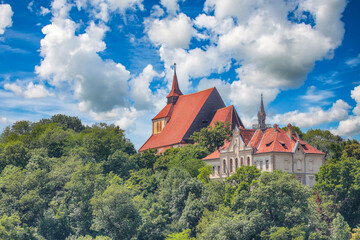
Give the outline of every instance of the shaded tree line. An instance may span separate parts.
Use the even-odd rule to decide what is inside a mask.
[[[243,166],[225,181],[209,181],[211,170],[201,159],[219,147],[231,134],[230,128],[218,123],[213,127],[205,128],[192,136],[196,144],[178,148],[172,148],[159,155],[153,150],[137,153],[132,143],[127,139],[123,130],[113,125],[99,124],[84,126],[78,118],[61,115],[56,115],[49,119],[43,119],[38,122],[20,121],[4,129],[0,137],[0,239],[65,239],[70,240],[147,239],[349,239],[360,239],[360,144],[355,140],[345,140],[326,131],[310,130],[304,133],[296,129],[303,139],[327,154],[326,163],[317,175],[314,190],[301,184],[292,175],[279,171],[262,173],[254,167]]]

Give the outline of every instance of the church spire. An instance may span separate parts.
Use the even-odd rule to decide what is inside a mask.
[[[167,103],[176,103],[177,100],[179,96],[183,95],[179,87],[176,72],[176,63],[174,63],[174,74],[173,79],[172,88],[170,92],[167,97]]]
[[[260,129],[264,130],[265,128],[266,130],[266,123],[265,125],[266,115],[263,102],[263,94],[261,94],[261,100],[260,107],[258,113],[258,122]]]

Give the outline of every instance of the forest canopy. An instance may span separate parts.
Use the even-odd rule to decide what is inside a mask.
[[[243,166],[225,181],[209,181],[211,170],[200,160],[219,146],[229,135],[228,127],[218,124],[194,134],[193,139],[196,143],[182,148],[172,148],[159,155],[153,150],[138,153],[121,128],[101,123],[85,127],[78,118],[59,114],[37,122],[19,121],[5,128],[0,137],[0,239],[57,239],[61,240],[158,239],[351,239],[360,239],[360,143],[355,140],[345,140],[327,131],[316,129],[303,132],[298,128],[293,128],[305,141],[326,153],[326,162],[316,176],[316,183],[313,189],[301,184],[290,174],[279,171],[262,173],[253,166]]]

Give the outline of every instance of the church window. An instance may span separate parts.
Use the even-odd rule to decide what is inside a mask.
[[[241,157],[240,164],[240,168],[243,164],[243,157]]]
[[[312,171],[313,171],[313,162],[311,159],[309,162],[309,170]]]
[[[269,160],[266,160],[266,169],[269,169]]]
[[[301,170],[301,161],[299,158],[297,161],[297,169],[300,170]]]
[[[260,168],[262,171],[263,167],[263,161],[260,161]]]
[[[223,163],[223,173],[226,173],[226,161],[224,158]]]
[[[215,174],[215,166],[213,166],[213,174]]]
[[[302,178],[300,177],[298,177],[298,181],[301,183],[302,182]]]
[[[232,174],[233,170],[233,159],[230,159],[230,171]]]
[[[218,175],[220,175],[220,166],[218,166]]]
[[[235,172],[238,168],[238,159],[236,157],[235,162]]]
[[[250,166],[250,157],[247,157],[247,165]]]
[[[284,163],[284,169],[287,170],[289,169],[289,161],[287,158]]]

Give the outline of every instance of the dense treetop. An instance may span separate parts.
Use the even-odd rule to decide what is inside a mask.
[[[306,141],[327,153],[326,163],[317,175],[314,190],[301,184],[291,175],[280,171],[262,173],[254,167],[243,166],[225,181],[209,181],[211,170],[201,159],[220,146],[230,135],[229,128],[220,123],[194,134],[193,138],[196,143],[182,148],[172,148],[159,155],[153,150],[137,153],[132,143],[127,139],[123,130],[118,127],[101,123],[85,127],[78,118],[55,114],[51,119],[43,119],[38,122],[19,121],[3,130],[0,139],[0,239],[65,239],[69,240],[148,239],[348,239],[360,239],[360,144],[354,140],[345,140],[326,131],[310,130],[304,133],[299,129],[294,128]]]

